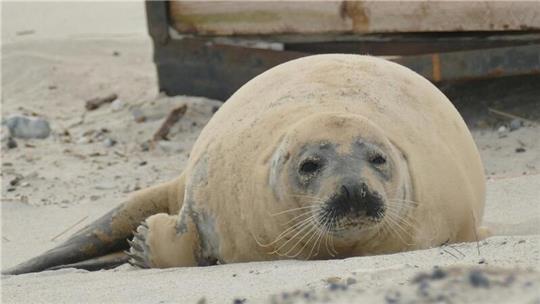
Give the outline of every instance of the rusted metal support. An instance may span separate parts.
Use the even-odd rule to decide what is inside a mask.
[[[540,74],[540,44],[521,46],[479,50],[465,51],[425,55],[404,57],[393,60],[412,69],[433,82],[450,81],[459,81],[490,78],[496,77]]]
[[[155,61],[157,66],[160,89],[169,95],[176,95],[181,94],[203,96],[221,100],[225,100],[241,86],[255,76],[276,65],[297,58],[310,55],[304,52],[281,51],[251,48],[240,46],[216,44],[204,39],[186,38],[179,40],[170,40],[166,45],[156,46],[155,51]],[[433,82],[455,81],[490,78],[495,77],[540,74],[540,44],[501,48],[465,51],[414,56],[401,57],[393,60],[414,70]]]
[[[413,33],[385,34],[326,36],[311,37],[314,41],[309,41],[310,35],[282,37],[266,37],[270,40],[283,41],[285,50],[304,52],[316,54],[321,53],[349,53],[366,54],[378,56],[406,56],[460,51],[536,44],[540,44],[540,32],[509,33],[505,32],[484,32],[480,33],[460,32],[456,33]]]

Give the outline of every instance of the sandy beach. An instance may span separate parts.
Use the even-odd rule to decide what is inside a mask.
[[[183,170],[198,134],[222,102],[190,96],[166,97],[158,93],[155,68],[152,59],[152,44],[146,33],[143,2],[120,3],[2,3],[2,121],[14,114],[41,117],[50,122],[51,134],[45,139],[15,139],[17,147],[9,149],[2,141],[1,160],[1,269],[13,266],[59,244],[72,234],[114,207],[130,192],[173,178]],[[342,303],[360,302],[375,303],[540,303],[540,124],[526,123],[514,131],[500,133],[498,125],[471,130],[482,157],[487,177],[487,202],[483,223],[493,231],[493,236],[477,243],[456,244],[425,250],[387,255],[323,261],[288,261],[235,264],[205,267],[139,270],[127,265],[95,272],[71,269],[13,276],[1,276],[2,302],[7,303]],[[163,141],[149,149],[147,144],[172,108],[187,104],[187,112],[171,131],[168,141]],[[85,100],[117,94],[117,100],[92,111],[85,110]],[[7,133],[3,126],[2,137]]]

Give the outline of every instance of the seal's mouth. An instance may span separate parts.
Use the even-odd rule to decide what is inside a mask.
[[[383,197],[375,191],[371,191],[365,183],[354,185],[342,185],[338,191],[325,202],[323,207],[319,210],[319,222],[329,230],[334,232],[356,228],[362,228],[371,224],[379,223],[383,219],[386,209]]]

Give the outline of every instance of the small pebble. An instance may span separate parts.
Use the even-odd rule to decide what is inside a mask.
[[[512,131],[514,131],[522,127],[523,125],[523,121],[519,119],[513,119],[510,124],[509,126],[509,130]]]
[[[391,304],[399,302],[399,301],[401,297],[401,293],[398,291],[390,291],[386,293],[385,298],[386,303]]]
[[[328,277],[326,280],[326,282],[332,284],[332,283],[335,284],[339,283],[341,280],[341,278],[339,277],[335,276],[333,277]]]
[[[122,110],[125,104],[122,100],[118,99],[116,99],[111,103],[111,107],[112,111],[117,111]]]
[[[150,150],[150,143],[147,141],[144,142],[140,144],[141,151],[145,152]]]
[[[22,177],[18,176],[16,177],[9,181],[11,182],[8,183],[12,186],[15,186],[19,184],[19,183],[22,179]]]
[[[469,280],[470,284],[474,287],[484,287],[486,288],[490,286],[489,281],[487,277],[481,271],[477,270],[474,270],[469,273]]]
[[[526,149],[522,147],[518,147],[520,148],[516,148],[515,151],[517,153],[522,153],[526,151]]]
[[[6,147],[9,149],[13,149],[17,147],[18,146],[16,141],[12,138],[14,137],[8,137],[6,144]]]
[[[91,138],[90,138],[86,136],[84,136],[80,137],[77,141],[77,144],[87,144],[92,142]]]
[[[139,166],[145,166],[147,163],[147,161],[141,161],[139,164]]]
[[[104,142],[105,147],[111,147],[115,145],[116,145],[117,141],[111,138],[106,138]]]
[[[241,299],[237,298],[238,299],[234,299],[233,302],[235,304],[242,304],[246,302],[246,299],[244,298]]]
[[[500,139],[501,138],[507,137],[508,130],[505,126],[501,126],[497,131]]]
[[[347,285],[352,285],[358,282],[357,281],[357,280],[353,278],[349,277],[346,281]]]
[[[143,112],[139,109],[136,109],[132,110],[132,115],[136,123],[141,123],[145,121],[146,121],[146,117]]]
[[[435,280],[437,280],[445,278],[447,275],[447,273],[445,271],[438,267],[435,267],[435,268],[432,274],[431,278]]]
[[[429,288],[430,286],[428,282],[426,281],[421,281],[418,288],[418,293],[423,296],[425,297],[429,295]]]
[[[49,124],[47,120],[41,117],[31,117],[19,115],[15,115],[7,118],[5,123],[8,128],[10,133],[13,137],[26,139],[35,138],[42,139],[47,138],[50,134],[51,130]]]

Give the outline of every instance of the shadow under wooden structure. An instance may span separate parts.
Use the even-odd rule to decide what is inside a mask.
[[[149,32],[154,42],[154,60],[157,68],[160,90],[169,95],[193,95],[225,100],[248,80],[276,65],[295,58],[320,53],[355,53],[382,56],[411,68],[447,91],[454,102],[458,102],[469,93],[453,89],[453,85],[474,81],[479,89],[497,79],[506,88],[497,94],[510,94],[525,83],[533,87],[534,98],[540,94],[540,4],[533,2],[417,2],[331,1],[318,2],[302,1],[259,1],[147,1],[146,6]],[[516,84],[515,77],[521,78]]]

